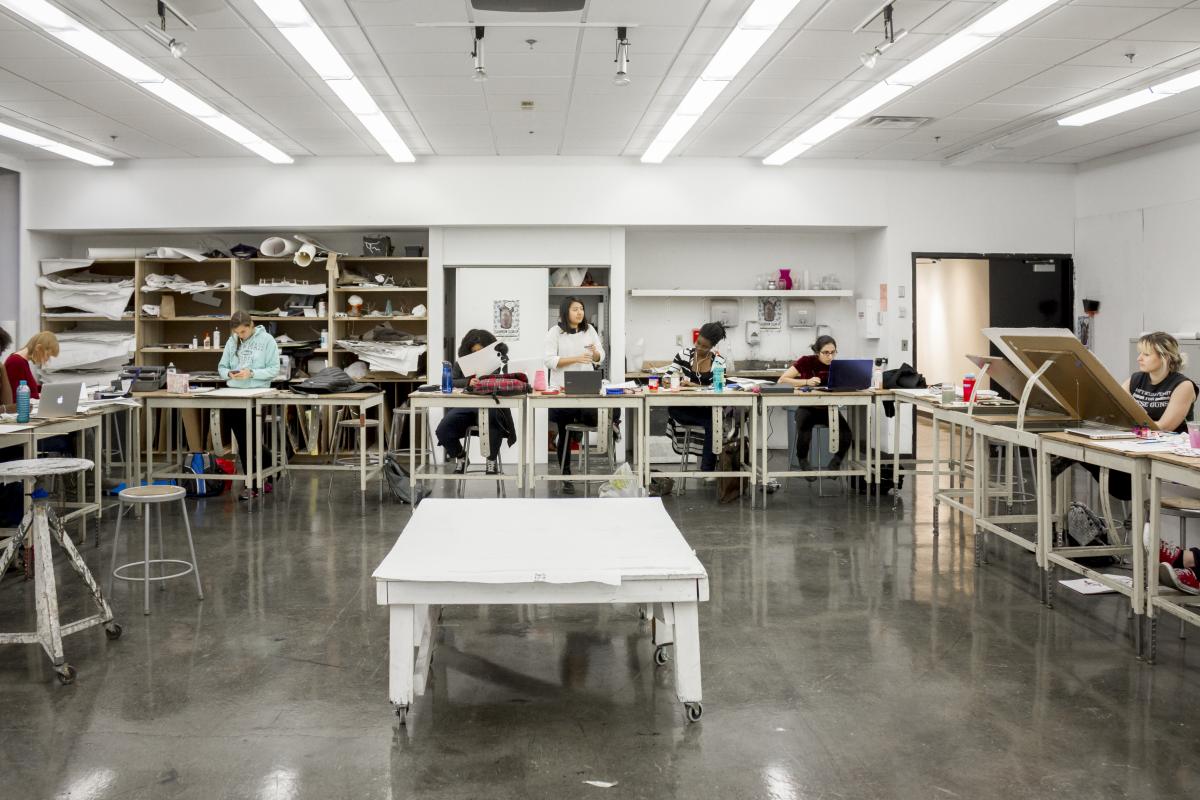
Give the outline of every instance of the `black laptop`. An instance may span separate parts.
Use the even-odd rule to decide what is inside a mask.
[[[564,394],[573,396],[599,395],[601,389],[603,377],[602,372],[592,369],[587,370],[569,371],[564,372]]]

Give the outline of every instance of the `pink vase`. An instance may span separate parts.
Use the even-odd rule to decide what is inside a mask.
[[[785,290],[790,290],[793,288],[793,284],[789,269],[784,269],[782,267],[779,271],[779,277],[778,284],[780,289]]]

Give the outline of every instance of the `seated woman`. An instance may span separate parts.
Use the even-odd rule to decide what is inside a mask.
[[[466,469],[466,454],[464,438],[468,429],[478,424],[478,411],[474,408],[452,408],[447,410],[436,430],[437,442],[445,449],[447,461],[453,459],[455,463],[454,474],[464,474]],[[514,421],[509,408],[493,408],[488,411],[489,439],[490,445],[486,460],[485,474],[499,474],[498,454],[504,441],[513,446],[517,441]],[[498,340],[489,330],[472,329],[465,334],[458,349],[459,358],[478,351]],[[476,376],[465,376],[456,361],[452,369],[454,387],[465,388],[474,385]]]
[[[230,388],[248,389],[269,387],[280,371],[278,347],[274,337],[261,325],[255,326],[250,315],[244,311],[235,311],[230,321],[233,336],[228,338],[218,365],[218,372]],[[251,444],[247,438],[245,414],[241,409],[226,409],[221,411],[221,424],[223,435],[231,434],[236,441],[244,469]],[[266,438],[260,437],[262,464],[272,464],[273,460]],[[238,499],[247,500],[257,496],[257,491],[246,488]],[[262,489],[267,494],[274,488],[269,478]]]
[[[681,350],[667,369],[667,374],[680,373],[682,385],[712,386],[714,366],[719,363],[728,371],[728,365],[724,357],[716,350],[716,346],[726,338],[726,331],[720,322],[709,322],[702,326],[694,346]],[[715,471],[717,458],[713,451],[713,426],[712,409],[705,407],[668,407],[669,417],[679,424],[704,427],[704,450],[701,459],[701,470],[705,472]]]
[[[25,381],[30,391],[31,400],[40,399],[40,391],[41,385],[34,373],[33,367],[42,368],[53,358],[59,356],[60,346],[54,332],[42,331],[31,337],[24,347],[8,356],[4,363],[4,371],[11,389],[14,402],[21,381]],[[66,434],[38,440],[38,451],[42,453],[50,453],[73,457],[76,453],[72,436]]]
[[[566,297],[560,305],[558,323],[547,331],[545,342],[545,364],[548,370],[550,385],[564,386],[564,372],[596,369],[603,361],[605,354],[598,331],[586,318],[584,301],[577,297]],[[598,417],[596,408],[554,408],[549,411],[549,422],[557,427],[556,451],[560,464],[562,476],[571,474],[570,459],[571,444],[566,429],[569,424],[597,425]],[[568,481],[562,483],[563,494],[574,494],[575,486]]]
[[[23,486],[20,482],[0,484],[0,527],[15,527],[20,523],[23,512],[22,496]],[[0,369],[0,413],[16,413],[15,393],[9,381],[7,369]],[[0,462],[19,460],[25,456],[21,446],[13,446],[6,448],[0,448]],[[12,338],[4,329],[0,327],[0,355],[7,351],[12,345]]]
[[[829,368],[837,353],[837,342],[832,336],[822,335],[811,346],[814,355],[802,356],[778,379],[777,383],[801,387],[816,387],[828,382]],[[808,460],[813,428],[828,425],[828,412],[825,406],[800,406],[794,411],[797,430],[796,452],[802,471],[813,471],[813,467]],[[827,470],[838,470],[853,444],[852,431],[847,420],[838,412],[839,447],[828,463]],[[815,476],[808,476],[809,481],[816,481]]]

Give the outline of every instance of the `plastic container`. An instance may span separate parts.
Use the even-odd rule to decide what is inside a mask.
[[[444,394],[451,394],[453,391],[453,384],[452,369],[449,361],[445,361],[442,368],[441,391]]]
[[[1187,422],[1186,424],[1191,448],[1200,450],[1200,422]]]
[[[173,362],[169,362],[167,369],[167,376],[173,375],[177,372],[176,368]]]
[[[534,391],[544,392],[547,388],[546,374],[545,370],[540,369],[535,371],[534,380]]]
[[[963,383],[963,402],[970,402],[974,393],[975,385],[975,376],[973,373],[969,373],[964,376]]]
[[[221,348],[221,335],[219,327],[218,329],[214,329],[212,336],[212,346],[215,348]]]
[[[17,423],[28,423],[31,416],[31,392],[30,388],[25,380],[21,380],[16,392],[17,418]]]
[[[660,376],[656,374],[651,374],[648,379],[648,390],[655,393],[658,389],[660,384]]]
[[[720,362],[713,364],[712,376],[713,374],[713,390],[716,392],[722,392],[725,390],[726,382],[725,370],[724,365]]]

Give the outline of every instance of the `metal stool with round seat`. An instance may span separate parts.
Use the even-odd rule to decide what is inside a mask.
[[[366,447],[365,436],[367,429],[379,429],[379,420],[368,419],[363,415],[354,415],[347,419],[341,419],[343,412],[339,411],[333,433],[334,445],[332,449],[334,457],[333,464],[340,466],[358,466],[362,457],[362,452]],[[344,451],[342,446],[343,435],[348,432],[353,432],[355,437],[353,450]],[[368,451],[365,455],[366,463],[371,466],[377,466],[379,461],[378,456]],[[344,452],[352,453],[356,451],[360,454],[356,457],[343,457]]]
[[[673,418],[668,420],[667,433],[671,440],[671,445],[674,452],[680,455],[680,472],[690,471],[689,466],[694,455],[698,460],[703,460],[704,450],[705,429],[701,426],[676,422]],[[682,476],[679,481],[678,495],[682,496],[686,494],[686,485],[688,478]]]
[[[1187,519],[1200,518],[1200,498],[1186,497],[1162,497],[1161,502],[1161,513],[1166,516],[1171,516],[1179,518],[1179,546],[1187,550]],[[1179,638],[1186,638],[1185,631],[1185,621],[1180,619],[1180,627]]]
[[[0,581],[21,546],[26,546],[27,562],[32,554],[36,598],[37,630],[28,632],[0,633],[0,644],[40,644],[47,654],[61,682],[65,684],[71,683],[77,674],[75,668],[65,662],[61,637],[97,626],[104,626],[108,637],[115,640],[121,633],[121,626],[113,621],[113,614],[91,573],[66,532],[62,523],[46,499],[35,499],[32,508],[25,516],[16,535],[9,539],[0,554]],[[99,613],[64,625],[59,616],[57,586],[51,548],[52,541],[67,555],[72,567],[86,585]],[[78,474],[94,468],[92,460],[73,458],[20,460],[0,463],[0,483],[21,481],[28,483],[39,477]]]
[[[183,487],[167,485],[147,485],[123,489],[119,495],[119,511],[113,543],[113,553],[109,584],[110,595],[113,579],[143,583],[143,614],[150,614],[150,582],[159,582],[160,590],[165,590],[164,581],[184,576],[190,573],[195,575],[198,600],[204,599],[188,514],[185,502],[186,491]],[[117,558],[121,534],[121,525],[127,505],[144,507],[143,519],[144,531],[143,535],[144,555],[143,560],[117,565]],[[164,504],[179,502],[182,514],[190,556],[190,560],[164,558],[162,508]],[[150,507],[157,511],[159,557],[152,560],[150,552]],[[169,565],[182,568],[169,574],[151,575],[152,569],[156,565],[165,568]],[[125,571],[141,566],[141,574],[128,576]]]

